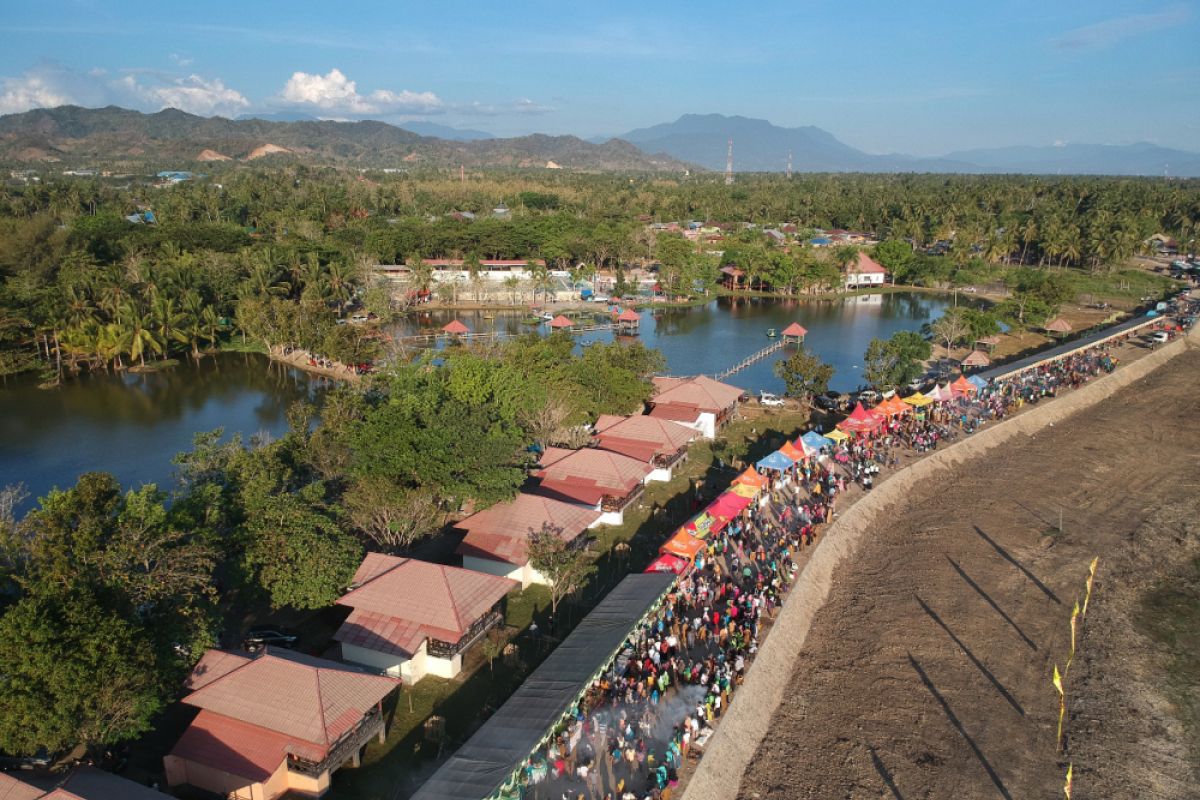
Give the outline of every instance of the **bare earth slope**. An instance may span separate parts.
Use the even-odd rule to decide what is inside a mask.
[[[1067,689],[1080,692],[1070,742],[1077,773],[1075,798],[1126,797],[1185,798],[1196,785],[1180,748],[1169,743],[1180,731],[1151,674],[1114,691],[1113,672],[1153,670],[1140,637],[1120,624],[1133,595],[1147,584],[1129,577],[1149,565],[1166,572],[1195,553],[1195,500],[1200,473],[1200,349],[1191,349],[1100,403],[1033,436],[1021,435],[933,482],[926,481],[886,514],[835,577],[828,602],[816,613],[769,731],[742,780],[740,796],[747,798],[1019,798],[1060,796],[1065,765],[1055,751],[1056,696],[1049,679],[1053,663],[1064,663],[1069,645],[1068,615],[1094,554],[1101,557],[1097,587],[1077,679]],[[1132,781],[1122,777],[1135,762],[1143,773]]]

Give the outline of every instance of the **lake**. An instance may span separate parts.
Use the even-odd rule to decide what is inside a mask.
[[[158,373],[84,375],[56,389],[38,389],[35,381],[20,378],[0,387],[0,486],[22,482],[32,496],[19,511],[25,511],[53,486],[70,487],[82,472],[97,470],[112,472],[127,488],[151,481],[168,490],[173,486],[173,456],[190,448],[194,433],[221,427],[231,433],[278,435],[286,429],[286,409],[298,398],[318,402],[329,382],[250,354],[225,354],[196,363],[186,360],[177,367]],[[766,329],[781,330],[795,320],[809,330],[805,345],[835,367],[832,388],[851,391],[861,383],[861,359],[871,337],[887,338],[898,330],[915,330],[940,315],[949,301],[936,295],[912,293],[855,296],[840,300],[802,301],[723,297],[700,307],[644,310],[638,340],[664,352],[670,374],[718,373],[771,343]],[[549,327],[522,324],[523,313],[496,312],[491,320],[481,312],[424,312],[398,326],[396,334],[411,333],[459,318],[473,330],[546,331]],[[774,354],[726,380],[751,391],[782,391],[782,383],[771,372],[781,354]],[[580,341],[612,341],[612,331],[579,334]]]
[[[772,343],[766,332],[773,327],[777,332],[797,321],[808,330],[806,347],[835,368],[831,389],[850,392],[861,385],[862,356],[872,338],[888,338],[900,330],[914,330],[939,317],[950,303],[949,298],[925,293],[906,292],[861,295],[833,300],[792,300],[722,297],[699,307],[644,309],[637,340],[664,353],[670,374],[678,375],[719,373]],[[548,330],[548,325],[531,326],[520,322],[528,314],[517,312],[438,311],[419,313],[399,325],[394,332],[400,336],[439,328],[456,317],[475,332],[498,331],[517,333]],[[748,390],[782,392],[783,384],[773,373],[774,365],[785,353],[773,355],[724,380]],[[577,334],[581,343],[613,340],[613,331]]]

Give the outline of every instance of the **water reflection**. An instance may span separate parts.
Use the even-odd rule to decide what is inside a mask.
[[[85,375],[56,389],[42,390],[32,381],[15,382],[0,390],[0,485],[22,482],[36,498],[54,486],[65,487],[74,483],[80,473],[91,470],[110,470],[127,486],[154,481],[165,487],[171,484],[173,455],[190,447],[194,433],[219,427],[248,436],[263,432],[277,436],[286,429],[286,409],[300,398],[318,403],[329,383],[252,354],[228,354],[156,373]]]

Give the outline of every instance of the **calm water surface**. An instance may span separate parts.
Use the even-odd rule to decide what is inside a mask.
[[[34,381],[11,381],[0,389],[0,486],[22,482],[31,495],[24,508],[53,487],[71,487],[82,472],[111,471],[126,487],[152,481],[168,491],[174,486],[172,457],[191,448],[194,433],[222,427],[229,436],[236,432],[248,437],[259,433],[280,434],[286,430],[286,409],[297,399],[319,400],[326,382],[252,354],[226,354],[194,363],[189,360],[157,374],[86,374],[55,389],[39,389]]]
[[[805,345],[836,369],[830,387],[840,391],[855,390],[861,383],[862,357],[872,337],[887,338],[900,330],[914,330],[939,317],[950,302],[940,296],[921,293],[893,293],[855,296],[839,300],[810,301],[723,297],[700,307],[643,310],[638,339],[648,347],[659,349],[666,357],[669,374],[719,373],[771,343],[766,331],[772,327],[778,332],[794,321],[808,329]],[[439,328],[454,317],[463,321],[472,331],[546,332],[548,325],[532,326],[521,323],[524,313],[432,311],[415,316],[398,327],[397,335]],[[778,352],[725,380],[752,391],[782,391],[783,383],[773,375],[773,365],[786,354]],[[578,334],[581,342],[613,340],[613,331]]]
[[[329,382],[249,354],[228,354],[153,374],[86,375],[57,389],[39,390],[33,381],[19,380],[0,386],[0,486],[21,482],[35,499],[53,487],[71,487],[83,471],[111,471],[127,488],[151,481],[168,490],[173,485],[172,457],[190,448],[195,433],[219,428],[248,437],[261,432],[277,435],[286,429],[286,409],[298,398],[318,402]],[[671,374],[718,373],[772,342],[766,335],[767,328],[780,330],[795,320],[808,329],[807,346],[835,368],[832,388],[851,391],[861,383],[861,357],[872,337],[885,338],[900,330],[916,330],[942,313],[948,301],[928,294],[865,295],[837,301],[789,301],[721,298],[701,307],[642,311],[640,342],[663,351]],[[457,316],[473,330],[547,331],[549,327],[522,324],[523,313],[497,312],[490,320],[481,312],[429,312],[398,325],[398,335],[440,326]],[[783,390],[771,368],[783,354],[775,354],[726,380],[749,390]],[[579,334],[580,342],[613,340],[613,332]]]

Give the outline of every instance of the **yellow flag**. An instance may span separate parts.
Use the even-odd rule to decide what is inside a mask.
[[[1078,625],[1078,619],[1081,612],[1078,600],[1076,600],[1070,620],[1071,634],[1071,644],[1070,655],[1068,659],[1068,670],[1076,650],[1077,631]]]
[[[1052,681],[1061,697],[1064,693],[1061,676],[1057,665],[1054,664]]]
[[[1072,792],[1073,770],[1073,762],[1068,767],[1065,784],[1064,786],[1065,800],[1071,800]]]
[[[1086,583],[1086,592],[1084,602],[1082,609],[1082,614],[1086,616],[1088,605],[1094,584],[1094,580],[1098,564],[1098,556],[1091,561],[1089,569],[1089,576]]]

